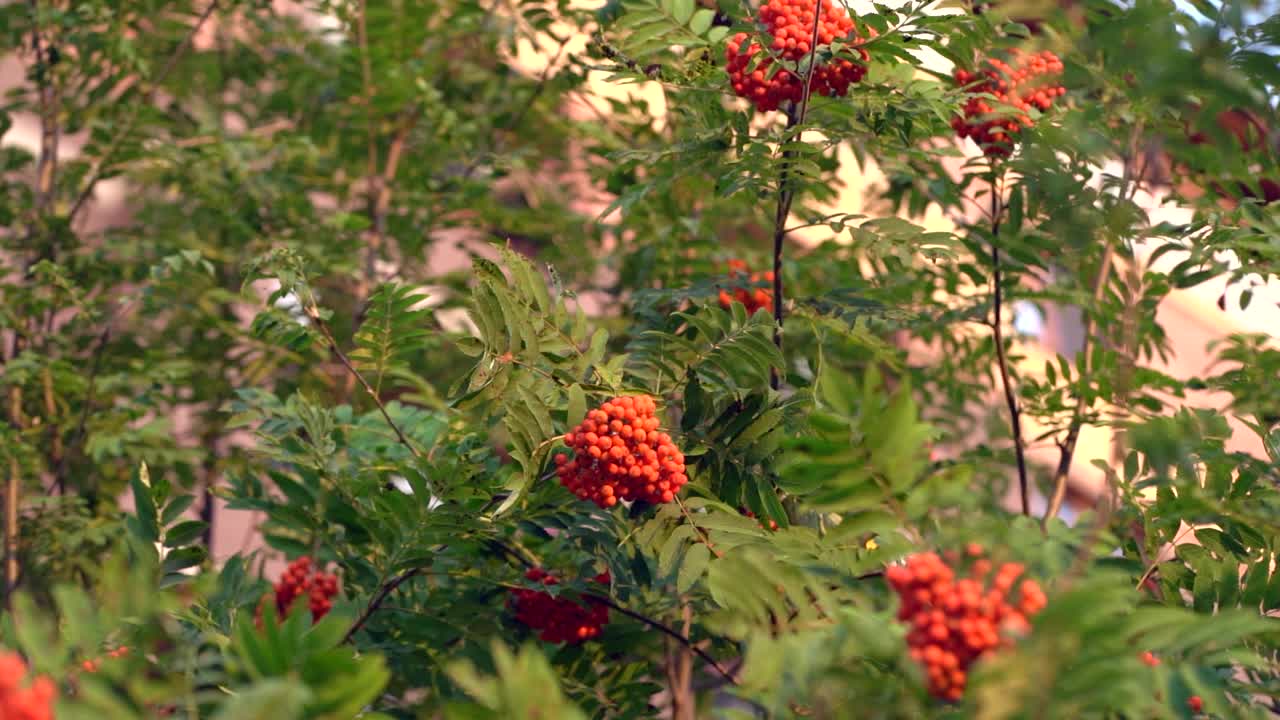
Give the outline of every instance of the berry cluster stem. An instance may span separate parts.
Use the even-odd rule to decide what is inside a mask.
[[[1000,175],[993,171],[990,184],[992,229],[991,256],[992,266],[993,340],[1006,403],[1009,411],[1018,474],[1021,514],[1030,516],[1028,477],[1025,459],[1020,407],[1012,383],[1007,356],[1005,351],[1002,321],[1003,289],[998,236],[1004,210],[1001,201]]]

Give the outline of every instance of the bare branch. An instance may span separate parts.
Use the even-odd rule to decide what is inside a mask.
[[[1028,477],[1020,408],[1013,386],[1004,341],[1002,322],[1003,293],[999,246],[999,233],[1004,211],[1001,200],[1002,190],[997,173],[993,170],[990,186],[991,197],[992,239],[991,250],[992,270],[993,336],[999,373],[1002,381],[1003,392],[1010,417],[1011,431],[1013,437],[1020,495],[1020,508],[1023,515],[1030,516]]]

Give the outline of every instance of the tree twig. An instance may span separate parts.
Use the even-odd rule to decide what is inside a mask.
[[[783,247],[786,234],[786,222],[789,217],[795,194],[790,177],[790,166],[795,152],[784,149],[780,169],[778,201],[776,206],[774,222],[772,263],[773,279],[773,311],[775,324],[773,338],[775,345],[781,352],[783,341],[784,306],[782,268]],[[815,0],[814,15],[803,93],[799,105],[789,109],[783,142],[790,142],[788,135],[805,121],[810,100],[822,11],[821,0]],[[772,388],[777,391],[781,384],[781,368],[771,368],[770,379]],[[798,134],[797,141],[804,135],[802,128]]]
[[[993,170],[990,183],[992,228],[991,258],[992,262],[993,339],[997,358],[998,370],[1002,381],[1003,391],[1010,418],[1019,483],[1021,514],[1030,516],[1028,477],[1025,456],[1020,407],[1013,388],[1007,355],[1005,351],[1002,323],[1003,290],[998,237],[1004,209],[1000,197],[1002,191],[997,173]]]
[[[607,596],[593,593],[584,593],[583,596],[597,601],[613,610],[663,633],[690,650],[706,664],[715,670],[731,684],[738,685],[739,681],[710,655],[699,647],[685,635],[657,620],[618,604]]]
[[[1077,394],[1075,408],[1064,439],[1060,446],[1059,462],[1055,470],[1053,489],[1044,515],[1041,520],[1041,530],[1046,530],[1050,521],[1057,516],[1065,499],[1067,484],[1075,451],[1083,424],[1086,405],[1083,389]],[[1104,250],[1098,272],[1094,282],[1092,297],[1095,304],[1101,301],[1113,262],[1114,248],[1109,243]],[[1094,323],[1092,314],[1086,312],[1085,317],[1082,353],[1082,367],[1086,373],[1091,364],[1089,360]],[[1081,386],[1085,379],[1082,371]]]
[[[686,635],[658,620],[619,604],[608,595],[591,592],[582,592],[581,597],[595,601],[625,616],[635,620],[663,633],[694,653],[707,665],[715,670],[731,684],[738,685],[736,677]],[[349,642],[356,634],[382,606],[388,597],[403,584],[418,575],[429,574],[425,567],[415,567],[402,572],[381,585],[359,617],[355,620],[344,637],[344,642]],[[507,589],[521,589],[521,586],[486,578],[467,575],[455,575],[469,579],[479,579]],[[520,558],[521,564],[525,561]]]
[[[355,635],[369,620],[391,594],[403,584],[422,572],[422,568],[412,568],[401,573],[382,585],[361,614],[353,623],[344,636],[343,643],[350,642]]]
[[[362,79],[362,101],[365,112],[367,149],[366,190],[366,200],[367,212],[371,226],[371,233],[366,262],[366,278],[371,278],[378,251],[382,243],[382,226],[378,221],[377,210],[381,196],[381,176],[378,169],[378,156],[373,106],[374,87],[367,32],[367,0],[360,0],[356,19],[358,48],[360,56]]]
[[[1050,521],[1057,516],[1065,499],[1067,484],[1079,436],[1083,428],[1085,412],[1087,405],[1083,390],[1084,376],[1091,368],[1091,348],[1095,326],[1095,316],[1090,312],[1085,312],[1081,353],[1082,374],[1080,391],[1076,395],[1076,404],[1064,439],[1059,445],[1060,450],[1059,461],[1055,471],[1052,493],[1041,521],[1041,528],[1046,531]],[[1115,246],[1109,242],[1105,247],[1092,288],[1092,300],[1095,306],[1103,300],[1114,261]],[[1147,171],[1147,164],[1145,154],[1136,174],[1130,175],[1130,161],[1125,162],[1120,197],[1132,201],[1143,182]],[[1142,131],[1141,124],[1132,129],[1130,141],[1130,157],[1137,155],[1137,147]]]
[[[18,508],[21,492],[21,468],[15,448],[10,448],[9,457],[9,471],[5,487],[3,532],[4,536],[4,594],[5,606],[9,607],[19,576],[18,551],[19,517]],[[25,422],[22,411],[22,388],[16,384],[9,388],[9,417],[15,432],[21,432],[25,426]]]
[[[568,37],[560,43],[557,51],[540,74],[534,88],[518,109],[504,122],[494,129],[499,132],[511,131],[516,129],[532,109],[545,90],[550,80],[552,73],[567,47]],[[466,165],[460,175],[464,181],[470,179],[483,163],[484,155],[476,154],[472,161]],[[495,137],[490,150],[496,153],[501,147],[501,137]]]
[[[57,165],[58,147],[60,139],[60,128],[57,116],[57,89],[51,80],[52,64],[52,51],[46,48],[42,39],[39,21],[39,0],[31,0],[33,19],[32,44],[36,57],[36,76],[38,88],[41,131],[41,148],[37,168],[37,188],[35,208],[38,215],[45,216],[53,202]]]
[[[54,481],[59,489],[65,493],[65,473],[73,452],[78,449],[87,432],[87,422],[95,398],[97,381],[106,347],[109,342],[114,322],[129,307],[127,306],[109,317],[104,328],[98,337],[91,355],[90,367],[87,380],[87,387],[80,414],[76,426],[58,463],[54,469]]]
[[[421,452],[409,439],[392,417],[376,391],[358,370],[354,366],[350,360],[341,349],[324,321],[320,317],[317,308],[311,303],[306,303],[305,308],[306,314],[315,324],[324,338],[330,350],[359,383],[378,408],[385,421],[395,433],[400,443],[404,445],[418,460],[424,460],[425,456]]]
[[[79,212],[92,194],[108,163],[134,127],[143,106],[148,105],[154,100],[160,86],[174,69],[190,47],[196,35],[218,7],[219,0],[210,0],[208,7],[200,16],[159,73],[151,83],[151,87],[142,99],[130,105],[131,109],[120,129],[111,139],[106,148],[93,164],[87,175],[88,180],[68,213],[67,224],[71,224]]]

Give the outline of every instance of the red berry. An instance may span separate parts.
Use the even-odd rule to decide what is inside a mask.
[[[51,679],[45,676],[35,677],[28,685],[25,681],[28,671],[26,664],[17,654],[0,651],[0,718],[18,720],[53,720],[53,703],[56,693],[56,687]],[[87,660],[83,666],[90,672],[96,671],[96,663]]]
[[[758,39],[741,32],[730,39],[726,48],[727,71],[735,94],[751,100],[760,112],[777,110],[783,102],[799,102],[804,94],[805,79],[785,68],[770,72],[774,59],[766,55],[753,66],[752,59],[767,46],[784,60],[799,61],[808,55],[814,36],[814,20],[813,3],[808,0],[772,0],[759,6],[758,21],[765,27]],[[832,97],[846,95],[849,85],[862,80],[870,54],[859,47],[860,63],[840,58],[814,66],[810,92]],[[817,50],[821,50],[837,40],[851,42],[861,38],[844,8],[823,1],[818,19]],[[874,30],[868,28],[868,34],[875,35]]]
[[[308,598],[308,608],[312,615],[313,624],[323,618],[332,608],[331,599],[338,594],[339,586],[337,576],[317,571],[313,572],[311,558],[303,556],[289,564],[274,588],[274,597],[278,617],[282,618],[286,616],[298,598],[305,594]],[[257,620],[260,624],[262,609],[260,605]]]
[[[753,289],[745,287],[735,287],[731,293],[722,290],[719,294],[719,305],[728,311],[735,300],[745,306],[749,314],[753,314],[760,309],[770,309],[773,304],[773,295],[771,290],[757,287]],[[739,260],[731,260],[729,264],[731,277],[738,283],[743,278],[754,286],[763,283],[772,283],[774,276],[773,272],[758,273],[747,273],[745,263]]]
[[[1203,710],[1203,699],[1198,695],[1196,696],[1192,696],[1188,699],[1187,704],[1191,712],[1196,713],[1201,713]]]
[[[919,553],[908,558],[903,566],[893,565],[886,568],[885,576],[890,586],[900,597],[899,620],[910,623],[912,629],[907,636],[911,656],[924,666],[930,692],[940,699],[954,702],[963,696],[969,668],[983,655],[1011,642],[1030,630],[1029,618],[1043,609],[1046,599],[1038,584],[1029,578],[1018,581],[1024,571],[1023,565],[1008,562],[998,569],[988,588],[984,585],[990,570],[990,561],[981,557],[972,563],[969,577],[958,577],[954,568],[935,553]],[[970,558],[983,555],[983,548],[972,543],[964,549]],[[958,563],[961,553],[947,551],[946,557]],[[1005,598],[1018,601],[1012,605]]]
[[[557,463],[556,471],[562,485],[581,499],[590,500],[603,508],[611,507],[621,500],[643,500],[655,504],[671,501],[687,481],[683,455],[667,434],[658,432],[659,422],[655,416],[656,404],[648,395],[616,398],[589,412],[584,420],[564,437],[564,441],[574,452],[573,457]]]
[[[1009,155],[1022,127],[1032,127],[1034,122],[1026,111],[1034,104],[1040,111],[1047,111],[1055,98],[1065,94],[1065,88],[1052,84],[1049,79],[1062,74],[1063,64],[1055,54],[1047,51],[1032,55],[1026,55],[1015,49],[1009,52],[1015,61],[1014,66],[992,57],[986,61],[989,68],[976,73],[960,70],[954,74],[957,84],[965,87],[969,98],[963,109],[963,116],[953,119],[952,126],[960,138],[972,138],[989,157],[1004,157]],[[1016,110],[993,108],[982,96],[992,95]]]
[[[539,637],[546,642],[575,644],[599,635],[601,629],[608,621],[608,606],[598,600],[587,598],[584,605],[564,597],[556,597],[547,592],[521,588],[512,591],[512,601],[517,621],[539,632]],[[524,574],[527,579],[547,585],[558,584],[558,579],[539,568],[532,568]],[[607,587],[611,580],[607,570],[594,577],[593,581]]]

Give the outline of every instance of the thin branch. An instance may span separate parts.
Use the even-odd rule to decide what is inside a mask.
[[[355,635],[369,620],[391,594],[403,584],[422,572],[422,568],[412,568],[401,573],[382,585],[361,614],[353,623],[344,636],[343,643],[350,642]]]
[[[87,432],[87,423],[95,398],[97,381],[106,347],[109,342],[114,323],[133,303],[131,302],[112,314],[98,338],[92,351],[85,395],[75,429],[54,471],[54,480],[60,491],[65,493],[65,481],[67,466],[75,450],[80,446]]]
[[[376,405],[386,422],[395,433],[400,443],[404,445],[419,461],[426,458],[409,439],[399,426],[391,417],[385,405],[375,390],[341,350],[332,334],[320,316],[318,311],[314,304],[308,303],[305,307],[305,311],[309,318],[314,322],[324,338],[331,352],[338,358],[341,363],[361,385]]]
[[[672,496],[684,517],[694,529],[695,533],[699,535],[702,543],[718,558],[723,557],[723,553],[715,548],[711,542],[709,537],[703,529],[699,527],[678,495]]]
[[[690,638],[660,621],[620,605],[609,596],[600,593],[584,592],[581,597],[596,601],[626,616],[663,633],[675,640],[698,656],[703,662],[715,670],[731,684],[738,685],[738,680],[709,654],[700,648]],[[353,623],[344,637],[344,642],[349,642],[354,636],[382,606],[388,597],[403,584],[414,577],[424,574],[434,574],[421,566],[404,571],[387,581],[377,591],[361,614]],[[522,589],[520,586],[479,576],[442,573],[461,578],[490,582],[499,587],[510,589]],[[527,566],[527,560],[517,557],[520,563]]]
[[[782,260],[787,221],[794,199],[795,192],[790,181],[790,165],[794,155],[793,151],[787,150],[783,152],[779,183],[779,192],[774,221],[772,269],[773,273],[773,311],[775,323],[773,341],[778,350],[782,350],[784,290],[782,274]],[[812,79],[816,64],[816,52],[819,36],[822,7],[820,0],[815,0],[814,15],[803,94],[799,106],[790,108],[787,114],[787,124],[784,134],[784,142],[789,142],[787,135],[795,128],[802,125],[806,117],[810,99]],[[772,389],[777,390],[781,384],[781,368],[771,368],[770,381]],[[796,139],[802,138],[802,129]]]
[[[16,452],[12,448],[9,457],[9,472],[5,488],[3,533],[4,547],[4,599],[6,607],[10,607],[12,595],[16,588],[19,575],[18,550],[19,520],[18,508],[21,491],[21,469]],[[26,424],[22,413],[22,388],[16,384],[9,388],[9,415],[11,424],[16,432],[21,433]]]
[[[410,133],[419,117],[418,106],[414,104],[404,110],[401,114],[396,133],[388,150],[387,158],[379,180],[377,200],[374,207],[373,224],[374,231],[380,239],[386,231],[386,218],[389,210],[392,193],[392,184],[398,172],[398,168]]]
[[[535,86],[523,103],[508,119],[494,130],[498,132],[505,132],[517,129],[534,106],[538,98],[544,93],[551,78],[551,73],[556,67],[567,47],[568,36],[560,44],[555,55],[551,59],[541,73]],[[484,161],[485,155],[477,153],[464,169],[460,175],[463,181],[469,180]],[[496,153],[501,147],[501,137],[495,137],[490,153]]]
[[[194,38],[214,12],[218,6],[220,0],[210,0],[209,6],[199,17],[161,71],[151,83],[151,87],[142,99],[131,104],[131,109],[121,128],[112,138],[106,148],[94,163],[88,174],[88,180],[68,213],[67,222],[69,226],[93,192],[107,164],[118,150],[135,125],[143,106],[150,105],[162,84],[191,46]]]
[[[35,207],[38,215],[42,217],[46,214],[53,201],[57,166],[58,147],[60,139],[60,129],[57,117],[57,90],[51,79],[53,49],[46,48],[41,36],[39,21],[39,0],[31,0],[33,19],[32,44],[36,57],[36,76],[38,88],[41,131],[41,148],[37,168],[37,190]]]
[[[1042,530],[1046,530],[1050,521],[1057,516],[1065,499],[1068,479],[1079,437],[1083,427],[1086,407],[1085,393],[1082,386],[1076,395],[1076,404],[1064,440],[1059,443],[1060,457],[1055,472],[1053,490],[1041,523]],[[1092,288],[1092,300],[1095,307],[1104,297],[1116,250],[1114,244],[1108,243],[1105,247]],[[1146,155],[1143,155],[1137,173],[1131,176],[1129,160],[1125,162],[1120,197],[1131,202],[1143,183],[1147,169]],[[1082,361],[1081,386],[1090,369],[1091,349],[1095,327],[1095,318],[1093,312],[1085,312],[1081,353]],[[1130,140],[1130,157],[1136,154],[1142,128],[1139,124],[1133,128]]]
[[[20,467],[16,454],[11,454],[9,460],[9,472],[5,488],[4,513],[4,607],[11,608],[12,595],[16,587],[19,575],[19,569],[17,553],[18,541],[18,508],[21,478]]]
[[[1068,480],[1073,459],[1080,433],[1083,427],[1086,403],[1082,386],[1077,394],[1075,408],[1064,439],[1059,445],[1060,451],[1059,461],[1055,471],[1053,490],[1041,523],[1042,529],[1047,529],[1049,522],[1058,515],[1065,498]],[[1092,297],[1095,305],[1101,301],[1113,263],[1114,247],[1108,243],[1104,250],[1098,272],[1094,282]],[[1082,367],[1081,386],[1085,380],[1084,375],[1090,367],[1091,342],[1094,329],[1094,319],[1092,313],[1085,313],[1084,331],[1082,350]]]
[[[1028,477],[1025,456],[1020,407],[1012,383],[1008,360],[1005,350],[1001,315],[1003,302],[1002,278],[998,237],[1004,209],[1001,204],[1001,191],[997,174],[993,171],[990,185],[991,199],[992,237],[991,251],[992,269],[993,321],[992,326],[999,373],[1002,381],[1003,391],[1010,418],[1018,475],[1021,511],[1023,515],[1030,516]]]
[[[367,0],[360,0],[357,18],[357,32],[362,74],[362,100],[365,112],[367,146],[366,195],[367,210],[371,226],[371,234],[366,263],[366,277],[371,279],[378,251],[382,243],[382,226],[378,221],[377,209],[381,195],[381,187],[373,107],[374,88],[367,32]]]
[[[582,596],[598,601],[611,609],[640,622],[667,635],[694,653],[706,664],[715,670],[731,684],[738,685],[739,681],[710,655],[699,647],[685,635],[657,620],[640,613],[621,606],[607,596],[593,593],[584,593]]]

